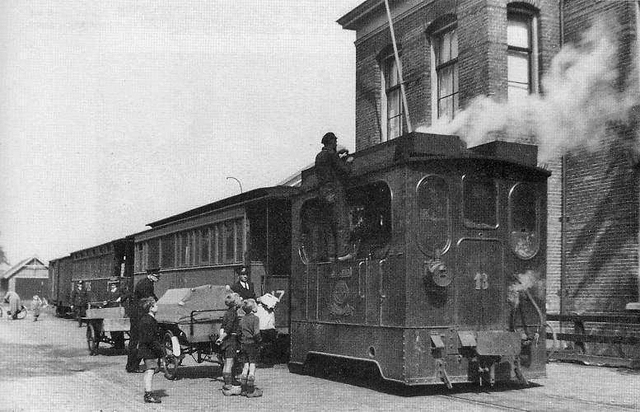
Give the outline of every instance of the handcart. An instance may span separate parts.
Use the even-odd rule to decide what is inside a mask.
[[[98,354],[98,348],[100,343],[106,343],[112,345],[118,349],[125,349],[125,339],[129,337],[130,323],[130,319],[125,314],[125,308],[121,306],[117,307],[110,307],[104,308],[96,307],[87,309],[86,314],[81,320],[87,324],[86,335],[87,343],[90,355],[94,356]]]
[[[193,288],[170,289],[157,301],[158,309],[156,319],[163,334],[163,345],[165,352],[165,377],[172,380],[176,378],[178,369],[186,355],[190,355],[198,364],[207,361],[222,365],[223,361],[220,347],[215,342],[218,336],[224,314],[227,309],[223,299],[229,292],[225,286],[205,285]]]

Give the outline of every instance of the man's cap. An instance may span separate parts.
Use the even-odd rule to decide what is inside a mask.
[[[156,267],[155,268],[151,268],[147,269],[147,274],[152,274],[158,276],[160,275],[160,268]]]
[[[337,138],[333,132],[327,132],[322,138],[321,143],[324,145],[328,144],[331,140],[337,140]]]
[[[235,271],[237,275],[247,274],[248,276],[248,270],[247,266],[238,266],[240,267],[236,267]]]

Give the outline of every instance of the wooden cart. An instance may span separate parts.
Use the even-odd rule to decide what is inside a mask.
[[[205,285],[193,288],[168,289],[158,302],[158,310],[156,317],[163,335],[163,344],[165,352],[165,378],[170,379],[176,379],[178,372],[178,368],[186,356],[190,355],[198,364],[206,361],[222,365],[223,361],[220,348],[215,342],[218,336],[224,314],[227,309],[224,302],[224,298],[228,292],[225,286]]]
[[[129,338],[130,323],[130,319],[125,316],[125,308],[120,306],[119,307],[97,308],[91,308],[87,309],[86,316],[81,319],[87,324],[86,337],[90,355],[94,356],[98,354],[98,348],[100,343],[106,343],[112,345],[118,349],[125,349],[125,339]]]

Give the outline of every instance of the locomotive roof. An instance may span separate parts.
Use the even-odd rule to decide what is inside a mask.
[[[354,158],[353,166],[355,175],[360,175],[368,172],[385,168],[395,165],[434,160],[448,160],[483,159],[491,162],[516,165],[534,170],[542,175],[550,176],[550,172],[537,166],[537,145],[502,141],[495,141],[468,148],[464,142],[458,136],[431,134],[413,132],[397,138],[367,148],[353,154]],[[302,172],[303,182],[312,177],[316,171],[314,166]]]
[[[299,192],[298,188],[286,186],[274,186],[259,188],[222,199],[212,203],[153,222],[146,225],[155,228],[163,225],[206,213],[234,206],[272,199],[283,199]]]

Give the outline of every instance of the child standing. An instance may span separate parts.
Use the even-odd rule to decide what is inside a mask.
[[[256,366],[259,356],[259,345],[261,341],[260,336],[259,320],[255,313],[257,310],[257,305],[254,299],[249,299],[244,301],[242,308],[246,315],[240,321],[241,336],[240,340],[241,344],[241,359],[244,363],[241,379],[242,390],[242,394],[250,398],[262,396],[262,390],[255,388],[255,372]]]
[[[239,342],[238,340],[240,332],[239,325],[239,317],[237,311],[241,303],[241,297],[236,293],[228,293],[225,298],[225,304],[228,308],[223,317],[218,337],[216,342],[221,348],[225,359],[223,369],[223,381],[224,379],[223,393],[225,396],[238,395],[241,393],[241,387],[233,385],[233,370],[234,360],[237,354],[239,347]]]
[[[35,322],[37,321],[40,314],[41,309],[43,305],[42,301],[38,295],[34,295],[32,299],[31,306],[31,308],[33,316],[33,321]]]
[[[160,360],[164,355],[163,349],[159,339],[159,330],[155,315],[158,309],[155,298],[151,297],[147,297],[142,299],[140,303],[144,314],[140,319],[138,331],[139,335],[138,351],[140,356],[143,360],[146,368],[143,379],[145,391],[144,398],[144,403],[161,403],[161,400],[153,395],[152,390],[152,382],[154,374],[160,370],[159,366]]]

